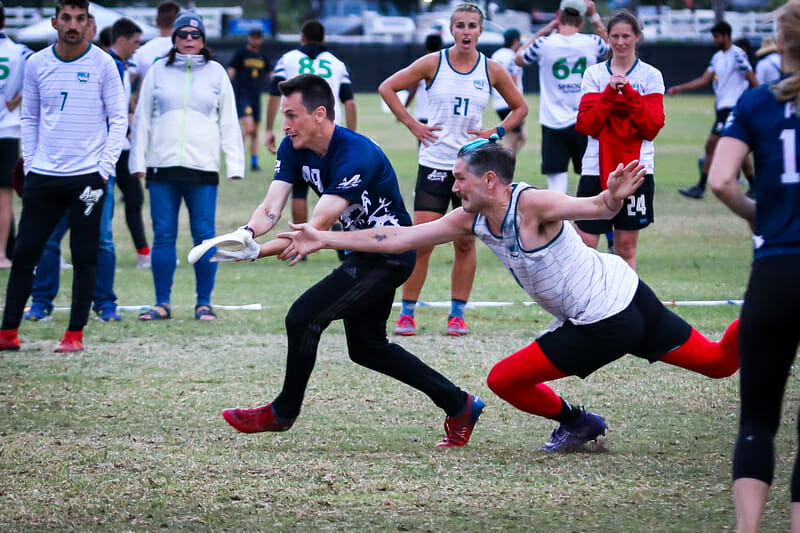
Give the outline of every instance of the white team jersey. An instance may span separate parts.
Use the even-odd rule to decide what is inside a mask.
[[[716,97],[716,110],[722,109],[733,108],[741,95],[750,85],[745,76],[747,72],[752,70],[747,54],[736,45],[732,45],[727,51],[719,50],[712,56],[708,70],[714,74],[713,87]]]
[[[418,83],[414,98],[414,117],[420,121],[427,121],[429,113],[429,108],[428,97],[426,89],[426,82],[422,80]]]
[[[476,137],[466,132],[471,129],[481,129],[483,112],[489,102],[491,89],[486,56],[481,52],[473,69],[467,73],[456,72],[449,63],[448,49],[439,51],[439,66],[431,84],[426,88],[429,105],[428,126],[439,126],[443,129],[434,132],[439,137],[434,143],[427,145],[421,144],[419,150],[419,164],[425,166],[442,170],[451,170],[459,149]]]
[[[779,53],[775,52],[764,57],[757,63],[755,73],[756,78],[760,84],[765,85],[777,80],[782,76],[781,63],[781,58]]]
[[[25,62],[32,53],[25,45],[17,44],[0,31],[0,138],[20,138],[21,134],[20,125],[20,108],[18,107],[13,111],[8,110],[6,103],[22,91],[24,76]]]
[[[633,89],[642,95],[657,94],[664,94],[665,88],[662,74],[658,69],[642,61],[637,59],[636,63],[626,74],[628,80]],[[608,86],[611,76],[610,63],[608,61],[591,66],[585,73],[582,85],[582,94],[602,92]],[[582,161],[582,175],[599,175],[599,145],[598,140],[590,136]],[[654,142],[643,139],[640,150],[640,161],[645,167],[648,174],[654,174],[654,159],[655,151]]]
[[[549,128],[560,129],[572,126],[576,123],[581,93],[581,82],[586,70],[607,56],[609,48],[606,42],[598,36],[578,33],[567,36],[558,33],[554,33],[533,41],[523,52],[523,58],[526,65],[538,61],[540,90],[539,123]]]
[[[523,93],[523,84],[522,79],[523,73],[523,69],[515,63],[516,52],[509,48],[499,48],[490,58],[502,65],[511,76],[517,78],[516,84],[520,92]],[[497,90],[492,89],[493,99],[493,108],[496,110],[508,109],[509,105],[502,97]]]
[[[328,51],[324,51],[312,58],[299,49],[294,49],[282,55],[275,66],[273,73],[274,77],[289,80],[300,74],[315,74],[323,78],[329,85],[334,96],[334,117],[336,125],[345,126],[345,121],[340,106],[340,90],[342,85],[351,83],[349,73],[345,64],[339,59]]]
[[[619,313],[631,303],[639,284],[639,278],[635,271],[619,256],[602,253],[585,245],[570,222],[564,221],[560,233],[545,246],[527,251],[520,242],[518,223],[519,219],[518,204],[520,195],[531,187],[523,181],[514,185],[510,202],[502,227],[502,235],[495,235],[490,231],[485,217],[478,213],[473,224],[473,233],[492,250],[529,296],[561,323],[567,320],[577,325],[595,323]]]
[[[90,45],[83,55],[70,61],[65,61],[57,56],[54,45],[32,55],[28,61],[25,72],[21,117],[22,127],[22,148],[25,172],[31,171],[52,176],[71,176],[98,172],[105,178],[113,174],[121,151],[128,124],[128,105],[117,66],[111,56],[96,46]]]
[[[138,48],[132,57],[131,62],[134,66],[132,73],[137,74],[143,80],[149,70],[156,61],[161,58],[166,57],[173,45],[171,37],[158,37],[149,41]]]

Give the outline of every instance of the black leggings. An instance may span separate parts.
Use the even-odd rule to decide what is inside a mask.
[[[739,339],[740,347],[740,395],[741,399],[740,422],[733,460],[733,479],[752,478],[771,484],[774,474],[774,439],[780,423],[782,403],[785,387],[800,340],[797,318],[800,314],[800,285],[796,280],[800,267],[800,254],[770,256],[754,261],[741,315]],[[791,502],[800,502],[800,467],[796,459],[791,485]]]
[[[30,172],[25,177],[20,225],[14,249],[14,259],[8,281],[2,330],[17,329],[21,322],[26,302],[31,292],[35,265],[39,260],[49,237],[64,214],[69,210],[70,242],[71,256],[74,268],[72,292],[72,303],[68,330],[75,331],[82,330],[87,323],[95,288],[101,218],[107,185],[98,173],[65,177],[45,176]]]
[[[139,250],[148,246],[143,223],[142,211],[144,200],[143,190],[140,178],[132,175],[128,170],[129,150],[124,150],[121,154],[120,158],[116,166],[116,183],[123,195],[125,210],[125,219],[136,249]]]
[[[390,314],[395,291],[410,275],[415,263],[414,255],[390,259],[378,255],[350,253],[339,267],[308,290],[295,301],[286,317],[288,352],[285,380],[281,393],[273,402],[274,411],[283,418],[291,419],[299,414],[307,384],[315,363],[318,344],[322,333],[333,320],[343,319],[345,328],[349,356],[353,362],[394,378],[423,392],[451,417],[463,410],[467,397],[464,391],[400,346],[389,342],[386,335],[386,324]]]

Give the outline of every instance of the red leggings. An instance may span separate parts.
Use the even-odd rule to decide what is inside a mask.
[[[489,388],[501,398],[521,410],[536,415],[552,419],[561,411],[562,399],[544,382],[556,380],[568,376],[553,365],[540,348],[538,342],[533,343],[497,363],[490,372],[487,381]],[[711,342],[694,328],[689,338],[684,344],[666,354],[660,361],[697,372],[712,378],[721,378],[731,376],[738,368],[738,327],[739,323],[738,318],[728,327],[720,342]]]

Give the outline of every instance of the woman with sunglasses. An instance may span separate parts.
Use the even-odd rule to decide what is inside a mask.
[[[610,220],[578,221],[576,225],[585,243],[593,248],[597,248],[599,236],[614,230],[614,252],[636,269],[636,253],[639,231],[653,222],[654,172],[654,147],[653,140],[665,123],[663,100],[665,88],[661,71],[637,58],[636,47],[642,33],[638,20],[630,11],[623,10],[614,14],[607,24],[611,58],[588,68],[583,77],[581,99],[576,126],[577,131],[590,136],[582,162],[582,173],[577,192],[578,196],[594,196],[606,188],[604,179],[617,165],[636,159],[642,162],[648,172],[640,189],[626,199],[623,208]]]
[[[211,59],[211,54],[205,44],[205,33],[202,18],[192,10],[178,15],[173,27],[173,47],[166,58],[159,59],[148,72],[143,83],[132,127],[132,145],[129,164],[131,173],[147,179],[154,235],[152,251],[152,268],[157,304],[138,316],[143,321],[170,319],[170,296],[176,264],[176,244],[180,206],[183,199],[188,209],[193,245],[215,236],[215,214],[220,165],[220,152],[224,153],[228,179],[235,180],[244,176],[245,157],[233,89],[224,67]],[[211,294],[215,283],[216,263],[209,262],[213,249],[194,264],[196,283],[195,319],[215,321],[216,317],[211,306]]]
[[[391,76],[380,85],[379,92],[397,118],[420,140],[419,165],[414,197],[414,224],[421,224],[442,218],[451,203],[454,209],[460,205],[460,200],[451,190],[453,183],[452,168],[459,148],[476,136],[487,138],[494,132],[501,137],[521,124],[527,114],[527,106],[522,95],[504,67],[477,50],[478,40],[483,31],[483,13],[476,5],[465,3],[456,6],[450,18],[450,30],[455,42],[451,47],[427,54]],[[448,335],[457,336],[467,334],[467,327],[464,321],[464,310],[471,291],[477,263],[474,238],[464,237],[454,242],[455,253],[452,272],[451,309],[447,326]],[[403,286],[401,311],[395,330],[397,335],[415,335],[414,310],[426,278],[429,260],[434,246],[418,248],[415,270]],[[397,91],[414,87],[424,79],[429,109],[428,122],[424,124],[414,118],[396,95]],[[483,111],[493,90],[497,90],[512,111],[496,126],[482,128]]]

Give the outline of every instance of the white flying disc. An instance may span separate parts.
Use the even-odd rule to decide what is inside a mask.
[[[236,231],[205,240],[200,244],[192,248],[188,254],[188,260],[190,264],[194,264],[213,247],[234,251],[242,250],[245,246],[243,239],[246,238],[240,232]]]

